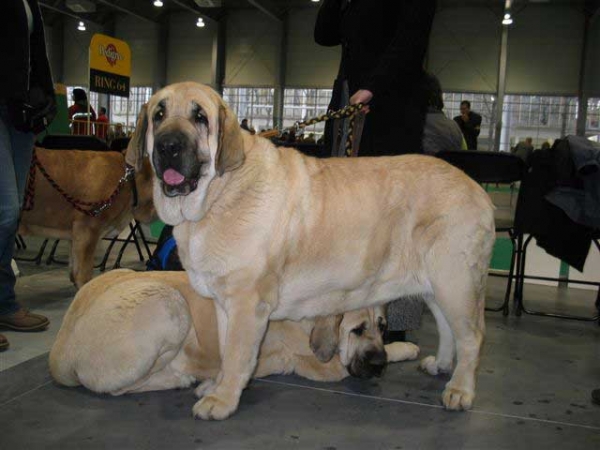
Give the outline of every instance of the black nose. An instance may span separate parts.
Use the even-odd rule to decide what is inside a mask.
[[[171,133],[157,138],[156,147],[161,157],[175,157],[179,156],[179,154],[185,147],[186,137],[178,133]]]
[[[365,357],[366,361],[370,364],[376,366],[384,366],[387,362],[387,355],[385,351],[380,351],[375,350],[366,352]]]

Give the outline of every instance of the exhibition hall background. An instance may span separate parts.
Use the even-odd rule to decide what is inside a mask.
[[[288,9],[278,20],[255,8],[230,9],[220,24],[208,19],[204,28],[196,27],[194,15],[188,12],[173,12],[158,23],[119,12],[107,26],[88,23],[86,32],[77,31],[77,19],[62,16],[61,20],[47,21],[47,34],[50,58],[55,80],[70,88],[87,85],[88,46],[92,35],[99,31],[129,42],[133,54],[130,103],[115,97],[110,101],[111,121],[133,124],[139,108],[157,88],[179,81],[192,80],[216,86],[213,68],[219,33],[225,56],[223,94],[241,118],[247,117],[256,130],[290,125],[296,120],[322,112],[329,101],[330,89],[337,71],[340,51],[338,47],[328,48],[315,45],[312,32],[319,4],[306,1],[306,6]],[[438,76],[445,92],[446,114],[451,117],[457,114],[461,99],[471,99],[473,109],[484,116],[479,148],[494,149],[493,133],[497,118],[496,106],[503,28],[508,32],[506,83],[500,138],[497,147],[504,152],[527,136],[532,136],[537,147],[545,140],[576,133],[579,97],[587,104],[587,110],[578,130],[592,136],[600,134],[600,22],[596,16],[586,17],[582,2],[560,2],[528,3],[511,11],[515,23],[507,27],[502,27],[503,2],[465,2],[474,6],[460,6],[441,1],[434,23],[426,65],[427,69]],[[276,104],[282,101],[283,105],[281,118]],[[92,94],[92,105],[97,106],[97,94]],[[319,132],[323,129],[316,126],[313,131]]]

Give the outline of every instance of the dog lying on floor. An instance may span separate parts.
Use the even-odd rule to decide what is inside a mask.
[[[55,343],[50,353],[50,369],[55,381],[67,386],[82,385],[95,392],[117,395],[128,393],[189,387],[194,381],[212,378],[220,371],[220,361],[216,313],[213,301],[199,296],[190,285],[186,272],[138,272],[122,269],[109,272],[89,282],[79,291],[67,312]],[[335,333],[328,327],[317,327],[314,320],[271,322],[261,347],[255,377],[294,373],[315,381],[338,381],[350,375],[366,378],[381,375],[386,363],[415,359],[420,351],[415,344],[399,342],[383,346],[382,335],[386,325],[383,306],[350,312],[337,317]],[[324,347],[338,350],[329,362],[323,363],[313,354]]]

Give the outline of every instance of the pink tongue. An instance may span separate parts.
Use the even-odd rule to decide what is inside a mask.
[[[184,175],[180,174],[180,173],[173,169],[167,169],[163,174],[163,180],[166,184],[174,186],[177,185],[181,184],[185,179]]]

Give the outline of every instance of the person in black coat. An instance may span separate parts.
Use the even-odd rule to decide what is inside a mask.
[[[459,126],[467,143],[467,148],[470,150],[477,150],[478,144],[478,137],[481,130],[482,116],[471,110],[471,103],[467,100],[463,100],[460,105],[460,115],[455,117],[454,120]]]
[[[359,156],[377,156],[422,152],[422,137],[427,105],[423,89],[424,72],[423,64],[436,7],[436,0],[323,0],[316,21],[314,36],[316,43],[325,46],[342,46],[342,58],[334,94],[330,109],[338,109],[336,99],[340,97],[340,80],[347,80],[351,104],[362,102],[368,104],[364,127],[359,149]]]
[[[16,302],[14,288],[16,280],[11,265],[20,210],[23,200],[26,181],[32,155],[35,133],[41,131],[54,117],[56,109],[53,83],[46,51],[43,22],[37,0],[1,0],[0,5],[0,59],[5,67],[0,72],[0,326],[19,331],[30,331],[44,329],[50,323],[46,317],[29,312]],[[8,341],[0,334],[0,351],[8,347]]]

